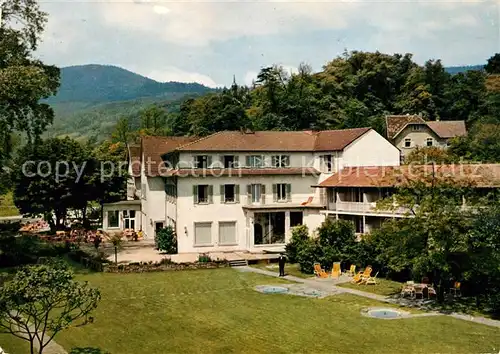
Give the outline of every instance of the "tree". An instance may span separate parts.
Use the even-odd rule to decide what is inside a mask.
[[[470,227],[471,217],[471,211],[463,209],[463,197],[470,202],[474,201],[474,195],[473,182],[465,178],[460,180],[441,172],[434,164],[429,172],[428,167],[414,168],[412,176],[401,176],[395,195],[379,205],[383,208],[405,208],[409,210],[409,217],[390,222],[377,231],[374,240],[379,255],[378,259],[394,272],[410,271],[414,279],[419,279],[424,276],[429,277],[438,288],[438,300],[443,300],[444,290],[450,278],[459,278],[463,272],[461,259],[467,255],[466,234]]]
[[[334,220],[328,217],[317,230],[318,236],[318,242],[322,251],[321,264],[330,267],[335,261],[351,262],[355,261],[355,256],[356,238],[354,226],[351,221],[343,220]]]
[[[157,248],[161,251],[165,252],[168,254],[177,254],[177,237],[174,228],[170,226],[168,226],[156,232],[156,238]]]
[[[500,124],[477,122],[472,128],[467,136],[458,138],[453,140],[449,149],[450,153],[467,159],[484,163],[493,163],[500,162]]]
[[[1,288],[0,297],[0,328],[3,333],[9,333],[19,338],[30,341],[30,354],[38,353],[42,354],[44,350],[58,333],[76,323],[83,325],[89,322],[91,313],[96,307],[101,298],[99,290],[91,288],[86,284],[74,281],[72,272],[63,263],[54,263],[28,266],[19,270],[10,281],[6,282]]]
[[[87,164],[91,158],[85,148],[77,142],[69,138],[62,139],[49,139],[38,145],[29,144],[21,150],[13,178],[14,186],[14,201],[18,209],[24,214],[34,215],[43,214],[52,227],[57,229],[71,207],[81,209],[89,198],[84,176],[88,173],[89,168]],[[53,213],[55,220],[51,217]]]
[[[113,233],[110,235],[106,234],[108,241],[112,244],[114,248],[115,264],[118,264],[117,256],[118,252],[118,249],[120,249],[122,245],[123,241],[123,232],[115,232],[117,233]]]
[[[489,58],[485,67],[485,71],[489,74],[500,74],[500,53],[496,53],[496,54]]]
[[[141,130],[143,134],[150,135],[168,135],[166,129],[167,112],[163,109],[155,105],[153,105],[143,110],[140,114],[141,124]]]
[[[418,147],[405,157],[404,164],[414,164],[427,165],[431,163],[442,164],[448,164],[456,162],[460,159],[449,151],[442,148],[436,147]]]
[[[127,148],[131,138],[132,134],[130,124],[128,119],[124,117],[121,117],[115,126],[114,130],[112,134],[112,141],[115,142],[123,143]]]
[[[296,263],[298,260],[298,254],[300,250],[303,246],[309,239],[309,231],[306,225],[301,225],[293,228],[292,230],[292,234],[290,242],[285,246],[287,256],[289,263]]]
[[[53,119],[53,112],[50,106],[41,100],[55,94],[59,85],[59,69],[53,66],[44,65],[41,61],[32,58],[32,53],[36,50],[39,38],[47,20],[47,14],[41,11],[36,0],[8,0],[2,4],[2,19],[0,29],[0,115],[3,119],[0,123],[0,164],[2,168],[12,153],[11,137],[14,131],[23,132],[31,142],[36,141],[41,134]],[[6,172],[0,169],[0,174]]]

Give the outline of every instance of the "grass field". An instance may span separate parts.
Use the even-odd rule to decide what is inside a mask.
[[[16,216],[20,214],[18,209],[17,209],[14,204],[12,191],[8,193],[0,196],[0,217],[3,217]]]
[[[77,276],[102,290],[102,300],[94,315],[95,322],[85,327],[73,328],[56,337],[57,342],[62,345],[70,352],[72,348],[95,348],[90,353],[133,354],[168,353],[353,353],[487,353],[500,348],[500,330],[444,316],[415,318],[385,321],[361,316],[359,311],[366,306],[388,306],[374,301],[346,294],[342,294],[322,299],[314,299],[284,295],[261,294],[251,289],[258,284],[278,284],[286,281],[250,273],[241,273],[231,269],[135,274],[88,274]],[[19,349],[18,344],[9,337],[0,336],[0,346],[9,354],[25,354],[27,349]]]
[[[285,267],[285,273],[286,275],[290,275],[302,278],[310,278],[315,276],[312,274],[308,274],[302,273],[298,264],[286,264]],[[278,263],[267,264],[265,263],[261,263],[253,265],[252,266],[252,267],[260,269],[277,273],[279,273],[279,268]]]
[[[376,280],[377,284],[373,285],[358,284],[350,283],[346,283],[340,284],[337,286],[348,288],[369,292],[381,295],[388,296],[400,293],[402,288],[402,283],[394,281],[383,279],[377,278]]]

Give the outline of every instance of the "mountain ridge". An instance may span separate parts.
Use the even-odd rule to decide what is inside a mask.
[[[88,64],[71,66],[61,68],[61,84],[57,94],[45,100],[50,104],[73,102],[84,102],[95,104],[117,101],[121,101],[149,97],[167,97],[172,94],[187,93],[204,93],[213,90],[199,83],[165,82],[160,82],[138,74],[123,68],[112,65]]]

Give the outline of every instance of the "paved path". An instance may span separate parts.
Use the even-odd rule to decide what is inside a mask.
[[[336,293],[348,293],[383,302],[399,305],[395,299],[381,295],[375,294],[354,289],[339,287],[335,285],[350,281],[348,277],[342,277],[338,280],[333,280],[331,279],[323,281],[320,279],[313,279],[315,278],[307,279],[301,278],[294,276],[288,275],[282,278],[291,281],[306,284],[310,287],[319,290],[328,291],[335,290]],[[440,313],[443,315],[447,315],[451,317],[490,326],[500,328],[500,321],[482,317],[478,317],[457,313],[446,314]],[[279,277],[278,273],[257,268],[249,267],[238,267],[237,269],[248,272],[253,272],[274,277]],[[438,313],[432,313],[433,316]]]

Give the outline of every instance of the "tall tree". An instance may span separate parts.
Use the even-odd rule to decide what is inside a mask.
[[[72,208],[82,209],[85,200],[81,197],[87,194],[86,188],[82,188],[85,184],[84,176],[89,170],[88,164],[92,164],[91,158],[88,154],[88,150],[79,143],[69,138],[62,139],[49,139],[37,146],[29,144],[22,149],[19,155],[13,177],[14,189],[14,201],[19,210],[24,214],[36,215],[40,214],[44,215],[53,228],[58,228],[61,222],[66,216],[68,210]]]
[[[14,278],[1,286],[0,299],[0,332],[11,334],[21,339],[29,341],[31,354],[42,354],[53,339],[58,333],[76,323],[83,325],[88,323],[89,316],[96,307],[101,298],[99,290],[91,288],[87,284],[74,281],[72,272],[62,263],[28,266],[15,273]]]
[[[47,19],[47,14],[41,11],[36,0],[7,0],[1,3],[2,9],[2,20],[0,24],[0,164],[4,165],[6,159],[8,159],[12,151],[11,138],[13,132],[17,130],[25,133],[30,143],[34,143],[45,129],[53,120],[53,112],[49,105],[40,100],[55,94],[59,84],[59,69],[53,66],[44,65],[41,61],[33,58],[32,54],[36,49]]]
[[[490,74],[500,74],[500,53],[496,53],[496,54],[489,58],[485,67],[485,71]]]

